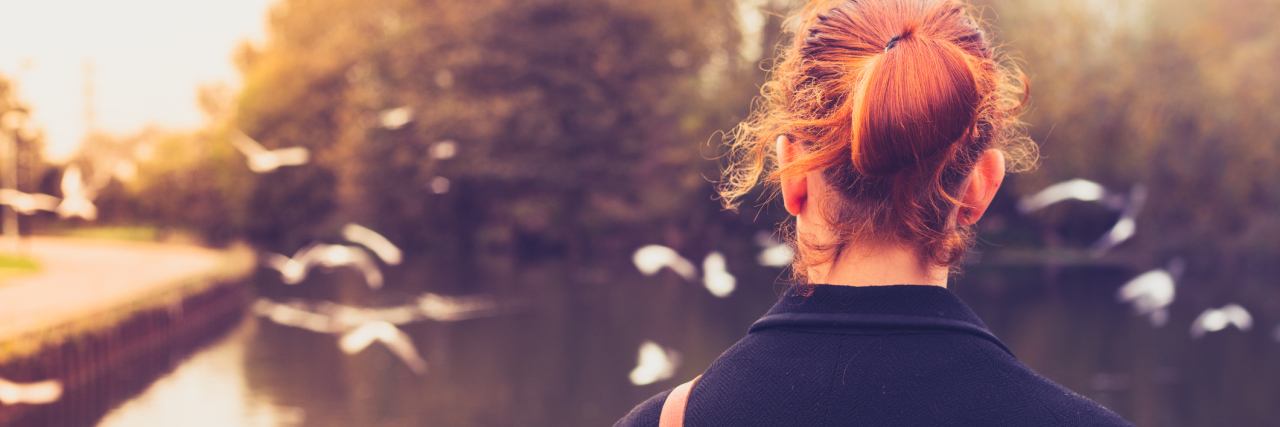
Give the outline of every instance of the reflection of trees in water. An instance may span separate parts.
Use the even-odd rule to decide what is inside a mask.
[[[604,282],[575,278],[576,266],[562,262],[510,263],[511,259],[483,261],[479,267],[459,267],[446,261],[409,258],[404,267],[388,277],[389,286],[406,283],[395,274],[434,276],[431,286],[449,287],[445,280],[464,280],[463,287],[523,301],[526,309],[507,316],[446,323],[426,322],[403,325],[432,369],[424,376],[413,375],[391,352],[376,346],[351,356],[340,354],[334,337],[264,323],[258,336],[249,345],[247,374],[249,387],[280,405],[300,407],[307,412],[307,425],[530,425],[608,425],[645,398],[698,373],[738,338],[776,298],[770,281],[751,283],[752,289],[739,288],[731,299],[718,299],[670,272],[642,278],[628,263],[610,272]],[[673,379],[642,387],[633,386],[627,377],[636,364],[636,348],[646,340],[654,340],[669,348],[678,348],[686,362]],[[321,277],[307,289],[281,286],[270,276],[263,283],[265,295],[275,292],[327,294],[340,288],[353,290],[344,297],[351,305],[381,297],[363,288],[357,274]],[[729,253],[738,259],[751,260],[757,248],[745,245],[743,251]],[[756,277],[774,277],[762,267],[749,267]],[[426,270],[431,274],[408,273],[404,270]]]

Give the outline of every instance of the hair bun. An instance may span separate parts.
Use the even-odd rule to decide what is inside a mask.
[[[892,174],[911,166],[943,162],[938,156],[969,137],[975,125],[978,108],[982,100],[977,82],[964,53],[953,45],[929,38],[927,34],[915,34],[910,37],[899,37],[890,50],[869,62],[857,84],[851,111],[852,127],[852,161],[857,170],[864,175],[879,176]]]

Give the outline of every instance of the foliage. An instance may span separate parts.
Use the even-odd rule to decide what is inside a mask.
[[[12,140],[16,151],[16,160],[14,164],[17,168],[15,188],[21,191],[32,191],[38,187],[40,177],[48,167],[42,156],[44,141],[43,133],[33,125],[29,117],[31,108],[17,96],[14,82],[0,74],[0,133],[0,143],[7,143]],[[8,163],[6,159],[3,168],[8,168]]]
[[[1280,253],[1275,236],[1280,230],[1280,185],[1280,97],[1276,96],[1273,70],[1280,65],[1280,31],[1270,21],[1280,10],[1280,3],[1267,0],[1234,0],[1227,3],[1203,0],[1125,1],[1121,2],[990,0],[991,7],[1010,47],[1021,53],[1032,76],[1032,136],[1042,143],[1043,167],[1036,173],[1020,179],[1018,191],[1026,194],[1058,181],[1078,177],[1095,180],[1120,192],[1139,182],[1152,191],[1140,218],[1136,244],[1140,252],[1193,254],[1192,264],[1228,275],[1258,275],[1262,259]]]
[[[706,177],[716,174],[704,143],[715,130],[731,127],[733,114],[746,108],[745,101],[728,108],[714,92],[748,68],[743,60],[714,74],[705,72],[715,55],[733,51],[739,39],[731,1],[500,0],[419,2],[330,0],[281,2],[272,10],[270,42],[261,48],[245,47],[240,56],[246,83],[237,108],[239,126],[269,148],[304,146],[313,151],[314,164],[261,176],[249,206],[249,235],[262,244],[295,248],[303,238],[352,220],[366,224],[411,249],[442,248],[472,252],[477,245],[526,253],[578,253],[623,229],[639,230],[686,218],[691,206],[705,205],[714,214]],[[381,116],[400,107],[412,112],[404,126],[385,126]],[[457,148],[456,158],[432,158],[433,145],[452,140]],[[432,189],[441,177],[450,183],[446,194]],[[750,93],[751,89],[737,86],[735,93]]]

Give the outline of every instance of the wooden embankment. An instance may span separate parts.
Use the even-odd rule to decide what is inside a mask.
[[[227,331],[241,319],[251,295],[243,281],[254,265],[252,252],[244,248],[220,251],[181,245],[36,238],[29,243],[29,254],[42,263],[42,272],[0,282],[0,378],[19,383],[56,379],[64,387],[60,399],[50,404],[0,404],[0,426],[17,425],[66,426],[92,424],[110,408],[136,394],[211,337]]]

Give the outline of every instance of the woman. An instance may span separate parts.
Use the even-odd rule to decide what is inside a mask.
[[[1016,117],[1025,100],[1025,78],[993,52],[991,42],[964,4],[951,0],[812,1],[796,19],[794,41],[787,46],[764,89],[765,101],[729,142],[735,156],[720,192],[730,209],[761,180],[778,184],[785,208],[796,220],[786,231],[798,255],[792,266],[796,282],[776,305],[696,380],[647,400],[616,424],[623,426],[686,425],[692,426],[793,425],[974,425],[1061,426],[1130,425],[1109,410],[1041,376],[1021,363],[946,286],[949,274],[973,240],[972,226],[989,206],[1008,169],[1020,169],[1034,161],[1034,145],[1022,134]]]

